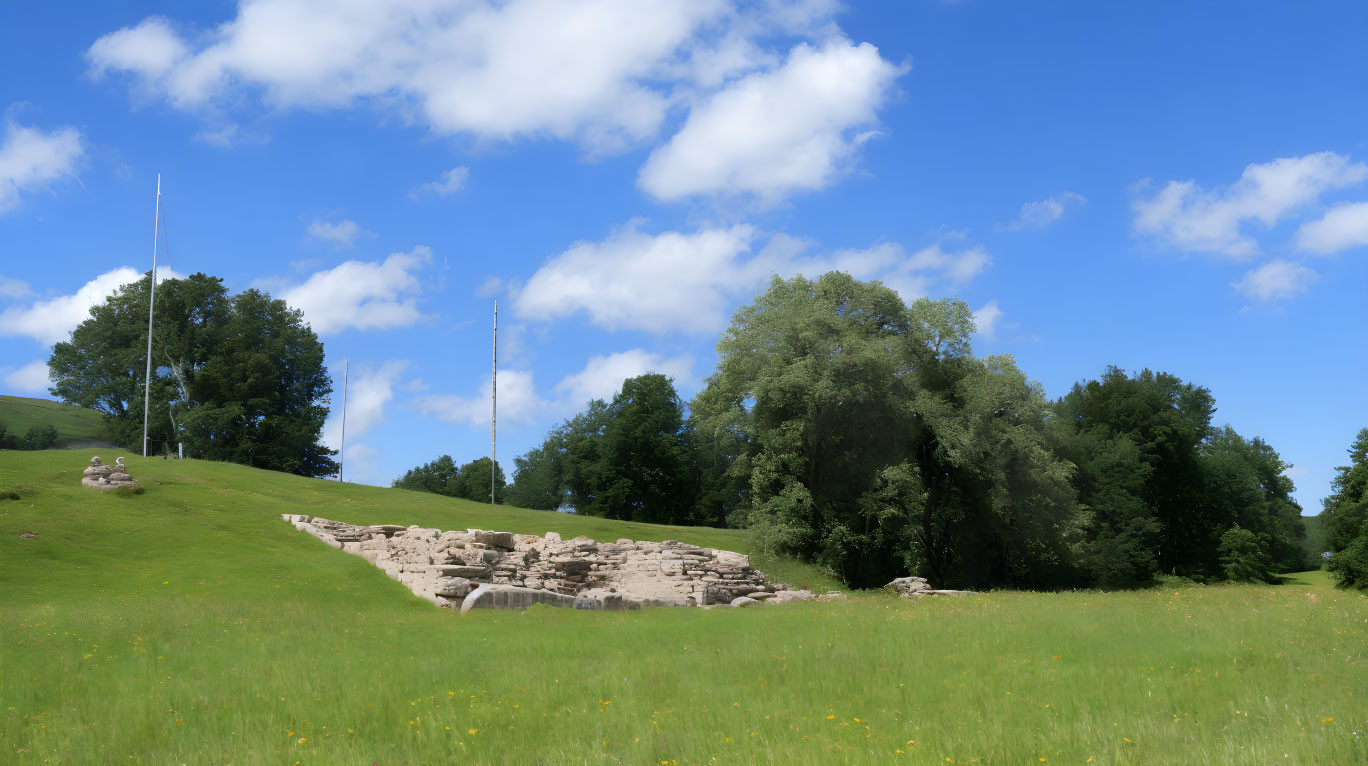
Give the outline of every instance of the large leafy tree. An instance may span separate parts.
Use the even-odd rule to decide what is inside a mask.
[[[584,411],[552,430],[538,447],[517,458],[518,471],[509,493],[512,503],[525,507],[551,510],[568,503],[579,513],[617,519],[676,524],[720,524],[726,519],[700,511],[696,454],[682,403],[670,378],[653,372],[626,379],[610,403],[597,398],[588,402]]]
[[[194,457],[235,462],[308,476],[335,474],[334,452],[319,442],[331,390],[321,342],[303,320],[301,313],[255,289],[230,296],[220,279],[202,274],[159,283],[153,334],[153,377],[150,382],[149,441],[152,449],[171,449],[179,441]],[[143,419],[143,379],[146,360],[149,275],[126,285],[90,311],[92,316],[74,330],[70,341],[56,343],[48,363],[54,392],[61,399],[104,412],[108,438],[131,448],[140,447]]]
[[[683,405],[670,379],[658,373],[647,373],[624,381],[608,408],[609,422],[603,434],[600,466],[596,473],[593,502],[589,512],[615,519],[674,524],[690,523],[694,502],[692,454],[685,427]]]
[[[565,461],[565,436],[562,428],[557,428],[548,434],[543,444],[516,458],[514,480],[507,493],[507,502],[518,507],[541,510],[555,510],[564,502],[563,481]]]
[[[860,282],[843,273],[829,273],[817,280],[775,278],[768,291],[738,311],[718,347],[719,367],[693,406],[694,426],[700,438],[715,440],[734,461],[714,484],[728,502],[749,501],[748,520],[764,546],[823,564],[854,585],[877,585],[908,571],[924,574],[941,584],[1048,584],[1068,571],[1068,548],[1062,544],[1072,519],[1067,465],[1052,457],[1044,441],[1045,404],[1038,386],[1027,382],[1010,357],[974,358],[967,341],[973,330],[972,314],[963,302],[919,300],[909,309],[895,292],[876,282]],[[733,482],[739,472],[748,472],[749,492],[738,493]]]
[[[1325,501],[1321,517],[1327,529],[1330,548],[1333,554],[1326,566],[1341,586],[1368,589],[1368,427],[1359,431],[1349,450],[1350,461],[1348,465],[1337,468],[1337,474],[1332,482],[1332,494]]]
[[[562,479],[569,503],[580,513],[616,519],[675,524],[695,523],[693,516],[695,501],[693,457],[684,417],[683,405],[670,378],[654,372],[626,379],[611,403],[593,399],[583,412],[552,433],[541,449],[545,454],[564,445]]]
[[[1144,370],[1133,375],[1109,366],[1100,379],[1081,382],[1055,404],[1051,427],[1057,452],[1078,466],[1074,479],[1085,537],[1076,547],[1093,583],[1107,587],[1143,586],[1160,572],[1204,579],[1224,579],[1236,572],[1241,579],[1271,580],[1273,572],[1302,568],[1300,507],[1290,498],[1294,487],[1277,452],[1260,438],[1245,439],[1228,426],[1217,429],[1210,424],[1216,403],[1208,390],[1167,373]]]

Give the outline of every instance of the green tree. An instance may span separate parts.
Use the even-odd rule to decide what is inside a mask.
[[[1214,524],[1235,525],[1255,535],[1268,559],[1268,570],[1274,572],[1300,571],[1308,567],[1303,546],[1306,531],[1301,519],[1301,508],[1290,496],[1296,487],[1284,473],[1289,467],[1272,447],[1259,438],[1245,439],[1228,425],[1212,432],[1200,449],[1205,476],[1204,516]]]
[[[941,585],[1048,584],[1067,574],[1069,551],[1060,530],[1070,526],[1072,514],[1067,465],[1052,457],[1044,439],[1045,404],[1038,385],[1027,382],[1010,357],[974,358],[968,340],[973,331],[972,314],[964,302],[918,300],[909,310],[895,292],[876,282],[860,282],[843,273],[829,273],[817,280],[775,278],[768,291],[737,311],[718,347],[719,365],[694,403],[694,428],[700,439],[723,439],[725,453],[736,456],[719,483],[728,500],[741,496],[727,486],[738,464],[749,472],[748,519],[763,547],[823,564],[854,585],[877,585],[908,571],[925,574]]]
[[[437,459],[409,470],[400,478],[392,481],[392,487],[428,492],[486,503],[490,501],[491,480],[490,475],[490,459],[486,456],[457,467],[450,455],[442,455]],[[507,489],[502,468],[495,462],[496,502],[505,503]]]
[[[1080,546],[1081,559],[1091,564],[1094,580],[1106,587],[1145,584],[1158,570],[1205,577],[1221,577],[1217,550],[1220,536],[1231,524],[1210,522],[1204,508],[1205,475],[1198,451],[1209,432],[1214,402],[1208,390],[1182,381],[1174,375],[1145,370],[1131,377],[1117,367],[1109,367],[1100,379],[1076,384],[1068,395],[1055,403],[1052,429],[1058,454],[1078,466],[1075,484],[1081,509],[1086,513],[1086,538]]]
[[[29,428],[22,441],[21,449],[30,450],[43,450],[50,449],[56,442],[59,437],[56,427],[49,425],[36,425]]]
[[[1264,535],[1260,535],[1236,525],[1232,527],[1221,536],[1219,548],[1220,559],[1226,579],[1238,582],[1276,582],[1277,578],[1272,571],[1272,557],[1268,554],[1269,542]]]
[[[695,490],[693,456],[681,402],[671,380],[662,374],[649,373],[625,380],[610,404],[599,400],[590,401],[585,411],[550,434],[542,450],[563,452],[562,482],[569,502],[579,513],[616,519],[675,524],[694,524]]]
[[[482,457],[462,465],[450,494],[477,502],[487,503],[491,502],[491,460],[487,457]],[[504,503],[507,490],[506,478],[501,466],[496,461],[493,465],[494,479],[494,503]]]
[[[423,491],[439,494],[455,496],[457,487],[455,481],[459,474],[459,469],[450,456],[444,454],[437,459],[409,470],[400,478],[393,481],[391,487],[419,491]]]
[[[1350,465],[1338,467],[1336,475],[1332,482],[1332,494],[1325,499],[1321,519],[1326,528],[1330,550],[1333,554],[1326,565],[1339,586],[1368,589],[1368,427],[1359,431],[1349,450]]]
[[[507,503],[519,507],[541,510],[556,510],[564,502],[565,436],[560,427],[550,432],[541,445],[516,458],[514,480],[507,493]]]
[[[647,373],[624,381],[608,408],[609,421],[604,433],[593,512],[607,518],[667,524],[689,524],[695,502],[692,455],[684,423],[683,405],[670,379],[658,373]]]
[[[255,289],[230,297],[219,278],[196,274],[181,280],[166,280],[158,285],[153,340],[153,377],[149,385],[149,447],[169,450],[182,441],[189,456],[228,461],[308,476],[335,474],[334,452],[319,442],[332,384],[323,363],[323,347],[299,312]],[[106,438],[130,448],[141,448],[149,275],[123,287],[91,311],[91,317],[74,330],[70,341],[56,343],[48,363],[55,396],[105,413]]]

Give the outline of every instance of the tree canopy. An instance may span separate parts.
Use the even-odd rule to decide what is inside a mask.
[[[833,272],[817,280],[776,278],[768,291],[738,311],[718,347],[719,367],[697,399],[695,427],[699,433],[732,435],[750,442],[744,461],[749,469],[749,522],[764,547],[817,561],[855,585],[876,585],[912,570],[944,582],[979,585],[1003,583],[1047,585],[1058,577],[1066,555],[1057,529],[1066,523],[1070,507],[1067,465],[1051,456],[1042,435],[1046,407],[1039,386],[1029,383],[1008,356],[977,360],[971,353],[972,314],[964,302],[919,300],[909,309],[892,289]]]
[[[1168,372],[1105,370],[1099,379],[1083,381],[1052,403],[1007,354],[979,358],[972,353],[973,313],[963,301],[919,299],[908,305],[889,287],[833,272],[814,280],[775,278],[766,291],[738,310],[717,346],[718,366],[685,410],[668,378],[650,374],[628,379],[611,402],[597,400],[549,433],[541,446],[519,457],[510,502],[546,510],[568,504],[581,513],[644,521],[751,527],[761,549],[793,555],[826,567],[854,586],[882,585],[894,577],[915,573],[945,587],[1142,587],[1164,574],[1203,580],[1275,581],[1277,574],[1307,567],[1302,541],[1305,533],[1285,463],[1269,444],[1211,424],[1216,402],[1208,390]],[[1342,545],[1350,551],[1361,529],[1360,484],[1354,473],[1331,512],[1343,519]],[[1357,553],[1335,557],[1346,568]]]
[[[198,273],[183,279],[167,279],[157,285],[148,430],[150,449],[170,451],[181,441],[188,455],[311,476],[335,474],[334,451],[319,443],[331,391],[331,380],[324,365],[324,348],[298,311],[254,288],[231,296],[218,278]],[[108,439],[129,448],[141,448],[150,274],[121,287],[72,332],[71,340],[57,343],[48,362],[54,396],[104,412]]]
[[[433,493],[487,503],[491,501],[491,460],[487,457],[482,457],[458,467],[450,455],[442,455],[437,459],[409,470],[404,476],[392,482],[392,487]],[[508,489],[502,467],[495,461],[494,468],[495,502],[501,503],[506,502]]]
[[[1339,467],[1332,483],[1332,494],[1325,502],[1321,517],[1327,528],[1331,554],[1327,567],[1341,587],[1355,587],[1368,590],[1368,427],[1358,432],[1349,449],[1349,465]]]

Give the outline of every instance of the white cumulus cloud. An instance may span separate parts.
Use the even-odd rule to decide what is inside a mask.
[[[464,424],[474,427],[490,426],[492,386],[490,376],[484,376],[479,392],[472,396],[452,394],[431,394],[416,399],[420,412],[446,421]],[[525,370],[509,369],[498,371],[498,419],[500,423],[528,424],[550,405],[537,395],[532,372]]]
[[[518,315],[533,319],[554,319],[585,310],[593,323],[610,328],[634,327],[654,332],[678,331],[708,333],[726,321],[726,297],[736,287],[737,257],[749,250],[757,231],[746,224],[724,229],[706,229],[689,235],[670,231],[655,236],[637,230],[640,221],[634,221],[602,242],[580,242],[544,264],[517,293],[513,303]]]
[[[1306,291],[1311,283],[1316,280],[1318,275],[1312,269],[1287,260],[1275,259],[1244,274],[1240,280],[1231,283],[1232,287],[1249,297],[1262,301],[1274,301],[1293,297]]]
[[[0,372],[7,388],[12,391],[16,390],[26,392],[46,392],[51,382],[49,378],[49,368],[43,360],[35,360],[19,368],[0,368]]]
[[[418,246],[408,253],[394,253],[381,262],[347,261],[331,269],[315,272],[302,284],[284,290],[281,296],[292,307],[302,310],[305,318],[316,332],[324,334],[350,329],[365,330],[410,326],[422,318],[415,298],[423,290],[418,272],[431,258],[430,248]]]
[[[565,377],[557,384],[556,389],[570,410],[582,409],[585,403],[593,399],[610,400],[620,390],[624,380],[650,372],[660,373],[674,379],[677,386],[692,379],[693,357],[683,356],[668,358],[639,348],[623,352],[591,357],[583,370]]]
[[[753,252],[762,234],[753,226],[741,224],[725,228],[704,228],[692,233],[668,231],[653,235],[640,231],[643,221],[633,220],[601,242],[579,242],[547,261],[512,297],[516,313],[525,319],[552,320],[584,312],[593,324],[610,329],[638,329],[659,334],[674,332],[697,334],[717,332],[724,327],[734,306],[764,288],[773,274],[786,278],[801,274],[814,279],[831,270],[844,271],[859,279],[879,279],[910,301],[935,289],[963,287],[992,262],[986,250],[976,246],[953,251],[938,242],[909,256],[898,243],[880,243],[866,249],[847,249],[809,255],[813,242],[775,233],[757,252]]]
[[[188,48],[164,18],[150,17],[133,27],[124,27],[99,39],[88,49],[87,54],[91,75],[98,78],[110,70],[125,70],[152,79],[163,77],[187,56]]]
[[[440,197],[445,197],[462,190],[469,176],[469,169],[465,166],[458,166],[442,173],[438,180],[421,185],[410,194],[410,198],[417,198],[426,193],[430,193]]]
[[[399,387],[398,380],[410,364],[405,360],[390,360],[378,366],[370,363],[362,363],[354,366],[345,380],[334,370],[332,410],[323,432],[323,442],[335,450],[341,442],[342,432],[343,387],[346,383],[346,394],[345,398],[347,439],[359,438],[386,421],[384,414],[385,407],[394,398],[394,388]]]
[[[984,338],[990,340],[995,339],[998,324],[1004,314],[996,300],[991,300],[974,312],[974,320],[977,333]]]
[[[94,73],[124,70],[180,108],[194,110],[230,103],[244,90],[261,90],[268,105],[343,107],[359,102],[403,102],[439,133],[467,132],[499,139],[542,134],[598,146],[633,141],[654,133],[664,117],[670,97],[652,84],[705,23],[722,21],[728,4],[719,0],[661,0],[649,3],[626,0],[510,0],[503,2],[458,0],[334,1],[324,0],[255,0],[241,3],[236,17],[188,43],[157,17],[99,38],[86,53]]]
[[[1023,204],[1016,219],[1002,227],[1008,230],[1037,229],[1043,228],[1060,219],[1068,208],[1083,205],[1087,201],[1083,196],[1071,191],[1067,191],[1040,201],[1028,202]]]
[[[1354,247],[1368,245],[1368,201],[1336,204],[1320,219],[1302,224],[1296,236],[1296,243],[1299,250],[1323,254],[1337,252]]]
[[[0,336],[25,336],[45,345],[67,340],[70,332],[89,316],[89,309],[102,303],[122,285],[139,280],[142,274],[129,267],[121,267],[99,275],[82,286],[74,294],[38,301],[26,306],[13,306],[0,313]],[[158,282],[183,276],[168,269],[158,269]]]
[[[333,223],[321,220],[312,221],[307,228],[307,233],[309,237],[329,243],[337,247],[353,247],[362,230],[354,220],[344,219],[339,222]]]
[[[30,295],[32,291],[30,285],[26,282],[0,275],[0,297],[15,299],[21,299]]]
[[[834,182],[846,169],[857,148],[872,133],[859,131],[873,125],[895,79],[904,70],[884,60],[874,46],[836,39],[816,48],[804,43],[793,48],[784,64],[776,69],[751,73],[726,87],[692,110],[682,128],[667,144],[655,150],[641,170],[638,183],[654,197],[669,201],[693,195],[753,194],[768,202],[795,192],[821,188]]]
[[[73,127],[65,127],[49,132],[8,121],[4,141],[0,145],[0,214],[18,205],[21,193],[42,188],[64,177],[75,175],[77,164],[85,153],[80,132]]]
[[[465,134],[486,142],[546,138],[577,143],[592,158],[660,142],[663,126],[683,123],[681,133],[655,155],[641,175],[642,187],[663,200],[720,193],[755,194],[767,200],[832,183],[848,170],[860,143],[872,136],[877,116],[902,68],[883,60],[872,45],[847,41],[833,21],[841,4],[831,0],[348,0],[243,0],[234,17],[208,30],[154,16],[96,39],[85,54],[94,77],[124,72],[141,98],[156,97],[205,119],[204,140],[225,145],[239,140],[237,114],[262,109],[369,107],[444,135]],[[465,178],[451,174],[424,187],[434,193],[453,193]]]
[[[1251,256],[1260,250],[1255,239],[1242,231],[1242,223],[1256,220],[1266,227],[1271,227],[1294,211],[1316,202],[1324,192],[1356,184],[1368,177],[1368,166],[1332,152],[1321,152],[1298,157],[1277,159],[1266,163],[1248,165],[1237,182],[1229,186],[1207,191],[1192,181],[1171,181],[1150,199],[1139,199],[1133,204],[1136,232],[1155,238],[1177,249],[1210,252],[1240,258]]]

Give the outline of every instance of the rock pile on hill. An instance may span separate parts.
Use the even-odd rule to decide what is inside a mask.
[[[100,458],[96,456],[91,459],[90,466],[83,471],[82,485],[104,490],[136,485],[138,483],[125,471],[124,458],[118,457],[114,465],[103,464]]]
[[[733,606],[815,599],[814,593],[767,582],[763,573],[750,567],[748,555],[672,541],[644,542],[620,539],[613,543],[596,542],[583,536],[564,541],[555,531],[541,537],[473,529],[454,531],[393,525],[359,526],[310,516],[285,514],[282,518],[331,546],[362,557],[430,602],[445,608],[524,608],[536,603],[585,609],[635,609],[645,606]]]
[[[904,577],[893,580],[883,587],[897,591],[901,597],[909,599],[927,596],[952,596],[975,595],[974,591],[950,590],[940,590],[931,588],[926,578],[918,577]]]

